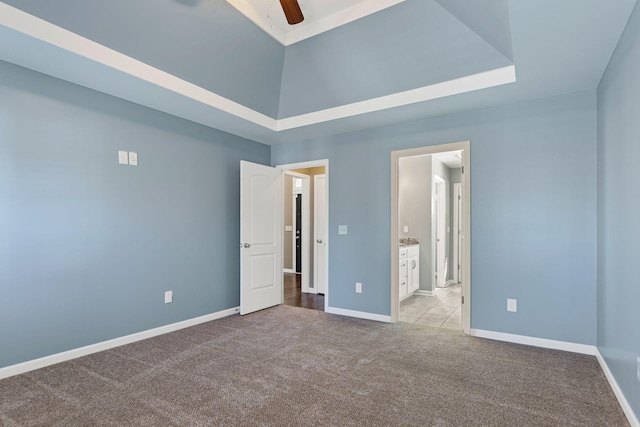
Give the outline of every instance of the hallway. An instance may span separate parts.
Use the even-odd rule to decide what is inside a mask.
[[[291,273],[284,273],[284,304],[291,306],[312,309],[322,311],[324,311],[324,295],[304,293],[301,292],[301,279],[299,274]]]

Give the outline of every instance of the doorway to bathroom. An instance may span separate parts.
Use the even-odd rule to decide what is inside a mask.
[[[392,181],[391,276],[391,317],[394,322],[398,321],[470,332],[470,236],[468,232],[470,228],[470,142],[460,142],[391,152]]]

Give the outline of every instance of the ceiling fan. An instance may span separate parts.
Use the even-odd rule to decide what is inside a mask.
[[[282,7],[288,23],[291,25],[297,24],[303,21],[304,19],[302,12],[297,0],[279,0]]]

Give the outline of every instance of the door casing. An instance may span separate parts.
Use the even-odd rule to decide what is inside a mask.
[[[325,217],[327,221],[327,230],[325,254],[326,263],[325,264],[325,274],[327,278],[329,278],[329,257],[330,241],[329,222],[330,224],[329,215],[330,198],[329,191],[329,159],[322,159],[320,160],[305,161],[303,162],[278,165],[276,167],[284,171],[292,171],[297,169],[301,169],[317,167],[324,167],[325,171],[324,174],[326,178],[325,180],[326,202],[325,207],[326,213]],[[328,279],[324,296],[324,305],[325,303],[324,311],[327,312],[329,307],[330,289],[331,285]],[[284,225],[282,228],[284,234]]]
[[[302,194],[302,242],[311,242],[310,223],[310,176],[288,170],[284,170],[283,174],[302,179],[302,189],[300,194]],[[307,293],[314,291],[310,287],[311,282],[310,259],[309,247],[306,244],[302,249],[302,254],[301,291]],[[292,245],[293,272],[295,272],[295,264],[296,260],[295,247],[295,227],[290,244]],[[284,197],[293,197],[291,189],[283,188]],[[295,219],[295,201],[292,207]],[[283,232],[284,234],[284,223],[283,225]]]

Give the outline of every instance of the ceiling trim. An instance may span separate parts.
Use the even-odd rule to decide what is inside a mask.
[[[515,65],[500,68],[468,76],[422,87],[350,104],[277,120],[277,130],[281,131],[359,115],[431,100],[511,83],[516,81]]]
[[[269,129],[276,130],[276,120],[272,118],[201,87],[93,41],[1,2],[0,3],[0,25],[77,55],[91,60],[160,87],[166,89]],[[46,74],[46,70],[36,70]],[[100,86],[98,82],[94,87]]]
[[[176,94],[186,100],[202,106],[192,117],[185,111],[178,116],[224,130],[224,124],[211,119],[203,123],[202,118],[203,112],[209,107],[211,117],[223,112],[268,130],[278,132],[411,104],[511,83],[516,81],[515,69],[513,65],[415,89],[350,104],[277,120],[208,90],[41,19],[4,3],[0,2],[0,25],[23,36],[43,42],[36,47],[25,49],[6,43],[0,43],[0,58],[16,64],[121,98],[132,100],[131,92],[123,97],[122,89],[92,73],[85,73],[81,75],[68,67],[62,67],[69,53],[90,61],[98,67],[103,67],[134,78],[142,84],[141,91],[148,85]],[[139,104],[175,115],[175,108],[153,97],[144,98]],[[47,45],[58,49],[46,48],[46,55],[44,50]]]
[[[276,26],[271,25],[268,17],[261,14],[249,3],[245,0],[226,0],[228,2],[266,33],[284,46],[288,46],[357,20],[405,1],[406,0],[368,0],[321,19],[307,23],[300,24],[286,31]],[[275,7],[279,7],[278,3]]]

